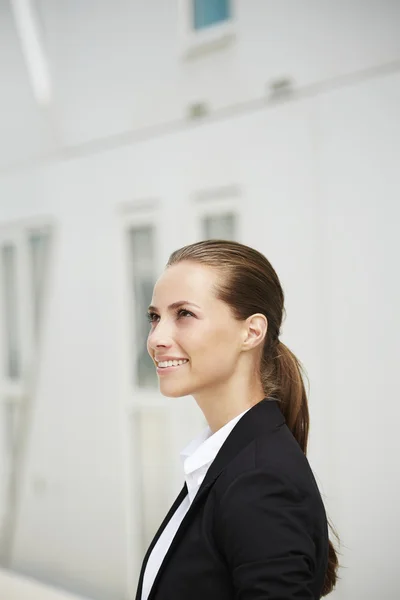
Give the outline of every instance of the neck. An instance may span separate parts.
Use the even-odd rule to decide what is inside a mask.
[[[202,412],[213,434],[220,429],[230,421],[243,412],[247,410],[265,398],[265,394],[260,384],[252,389],[243,390],[240,394],[237,390],[221,390],[214,389],[209,391],[205,390],[192,395]]]

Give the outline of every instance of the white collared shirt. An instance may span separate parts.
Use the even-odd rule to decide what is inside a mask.
[[[142,600],[147,600],[157,574],[163,560],[182,521],[190,507],[205,477],[208,470],[226,439],[239,420],[250,409],[247,409],[229,422],[215,433],[208,427],[180,452],[188,493],[166,526],[154,547],[149,557],[144,574],[142,590]]]

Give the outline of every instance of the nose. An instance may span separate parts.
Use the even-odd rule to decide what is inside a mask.
[[[165,321],[162,324],[161,319],[153,330],[149,332],[147,343],[149,351],[151,350],[155,350],[160,347],[167,348],[171,347],[173,343],[172,338],[172,333],[171,329]]]

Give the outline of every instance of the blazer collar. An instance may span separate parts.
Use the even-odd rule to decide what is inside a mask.
[[[199,494],[203,487],[213,482],[219,476],[222,471],[233,459],[237,454],[255,439],[268,434],[285,423],[285,418],[279,407],[279,401],[272,397],[270,398],[265,398],[254,406],[244,414],[225,441],[207,472],[206,476],[199,490]]]
[[[156,591],[159,581],[175,548],[179,543],[187,527],[193,518],[210,488],[224,469],[234,458],[237,454],[255,439],[261,436],[267,435],[285,423],[285,418],[279,407],[279,399],[268,397],[259,402],[243,415],[225,441],[207,472],[206,476],[201,485],[198,492],[180,525],[159,569],[147,600],[152,600]],[[189,491],[185,483],[182,489],[162,523],[151,544],[144,558],[138,585],[136,600],[141,600],[144,571],[151,552],[169,521]]]

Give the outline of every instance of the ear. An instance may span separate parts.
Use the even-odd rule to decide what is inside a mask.
[[[250,350],[258,346],[263,343],[266,335],[267,334],[268,324],[267,318],[262,313],[257,313],[247,318],[245,322],[244,337],[242,347],[243,350]]]

